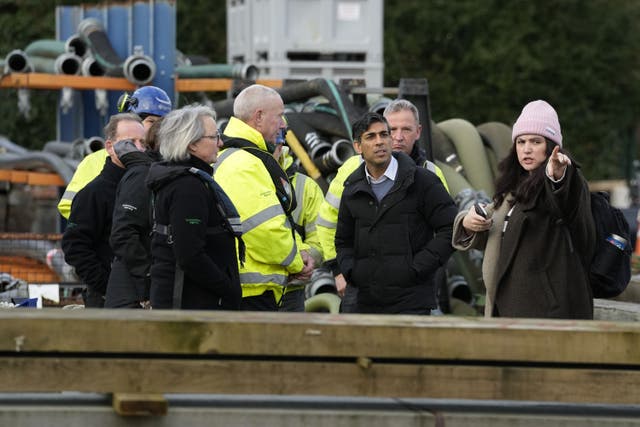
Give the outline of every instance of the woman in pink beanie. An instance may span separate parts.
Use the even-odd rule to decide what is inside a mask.
[[[509,154],[499,165],[500,175],[496,182],[496,191],[492,203],[485,207],[460,212],[454,223],[453,247],[460,250],[477,249],[485,251],[482,269],[486,292],[485,316],[546,318],[593,319],[593,299],[585,266],[594,252],[595,231],[590,205],[590,195],[587,183],[575,162],[562,149],[563,138],[557,114],[553,107],[543,100],[527,103],[513,127],[512,138],[514,144]]]

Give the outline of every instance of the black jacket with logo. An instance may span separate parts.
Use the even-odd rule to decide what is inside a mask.
[[[114,207],[110,242],[114,255],[114,259],[107,289],[105,307],[123,307],[149,299],[149,294],[151,255],[150,251],[151,241],[150,192],[145,182],[151,162],[160,158],[156,152],[142,152],[136,151],[122,155],[120,159],[127,169],[117,188]]]
[[[192,166],[212,175],[213,169],[203,161],[193,156],[185,162],[158,162],[151,165],[147,179],[147,185],[153,191],[155,222],[159,225],[170,227],[170,234],[153,232],[151,250],[152,256],[150,297],[153,308],[172,308],[176,267],[177,265],[184,273],[181,309],[239,309],[241,295],[235,235],[224,227],[224,218],[217,208],[215,195],[201,178],[187,171]]]
[[[62,239],[62,246],[65,256],[65,261],[75,268],[77,274],[87,286],[89,293],[101,298],[104,296],[110,272],[113,255],[109,242],[116,189],[121,178],[126,170],[114,164],[111,159],[107,158],[103,169],[99,175],[76,194],[73,200],[67,226]]]

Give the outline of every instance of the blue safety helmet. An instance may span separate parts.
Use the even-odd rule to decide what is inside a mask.
[[[149,115],[162,117],[172,110],[171,100],[165,91],[160,88],[153,86],[146,86],[138,88],[132,95],[123,94],[118,101],[118,111],[123,112],[131,112],[137,114],[143,118]]]

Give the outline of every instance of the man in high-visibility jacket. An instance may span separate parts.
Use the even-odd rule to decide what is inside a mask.
[[[300,238],[296,234],[290,219],[295,200],[289,179],[272,155],[277,135],[285,128],[283,100],[275,89],[256,84],[245,88],[236,98],[233,105],[234,115],[229,121],[223,135],[224,146],[215,165],[215,178],[233,202],[240,215],[243,225],[243,239],[246,245],[246,261],[239,265],[243,297],[240,310],[265,311],[277,311],[284,287],[291,280],[309,280],[314,266],[313,258],[304,250],[299,247]]]
[[[136,113],[141,119],[146,132],[153,123],[171,111],[172,107],[171,100],[165,91],[155,86],[145,86],[136,90],[132,95],[124,94],[118,102],[118,111]],[[59,202],[58,207],[59,212],[65,219],[69,218],[72,202],[76,194],[90,182],[97,177],[105,165],[105,161],[109,155],[104,148],[88,155],[79,163],[73,176]]]
[[[335,245],[334,241],[338,216],[338,210],[345,180],[356,170],[362,161],[362,157],[358,154],[349,159],[339,168],[335,177],[331,182],[324,201],[321,206],[316,224],[326,264],[333,271],[338,293],[343,299],[342,310],[351,311],[355,302],[356,288],[347,288],[347,283],[337,267]],[[403,151],[411,157],[415,162],[436,174],[440,179],[445,187],[449,191],[447,183],[443,173],[433,162],[427,160],[426,153],[416,142],[420,137],[422,129],[417,108],[409,101],[402,99],[398,99],[391,102],[386,108],[383,113],[389,124],[391,132],[393,151]]]

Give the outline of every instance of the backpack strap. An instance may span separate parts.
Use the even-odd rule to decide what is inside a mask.
[[[552,213],[556,219],[555,221],[556,225],[560,226],[567,240],[571,254],[574,252],[574,247],[570,231],[568,225],[564,219],[564,214],[560,209],[554,197],[550,197],[550,204]]]
[[[295,195],[291,189],[291,184],[288,176],[274,157],[269,153],[259,148],[254,144],[239,138],[232,138],[225,140],[225,148],[240,148],[260,159],[270,175],[273,183],[276,189],[276,193],[285,213],[289,216],[297,206]]]
[[[230,138],[225,140],[224,145],[226,149],[215,165],[216,169],[226,157],[227,150],[234,149],[241,149],[251,154],[260,159],[267,170],[271,178],[276,190],[276,195],[290,224],[295,240],[296,223],[293,219],[292,214],[297,206],[296,196],[292,190],[289,178],[276,159],[269,153],[259,148],[254,144],[241,138]]]

